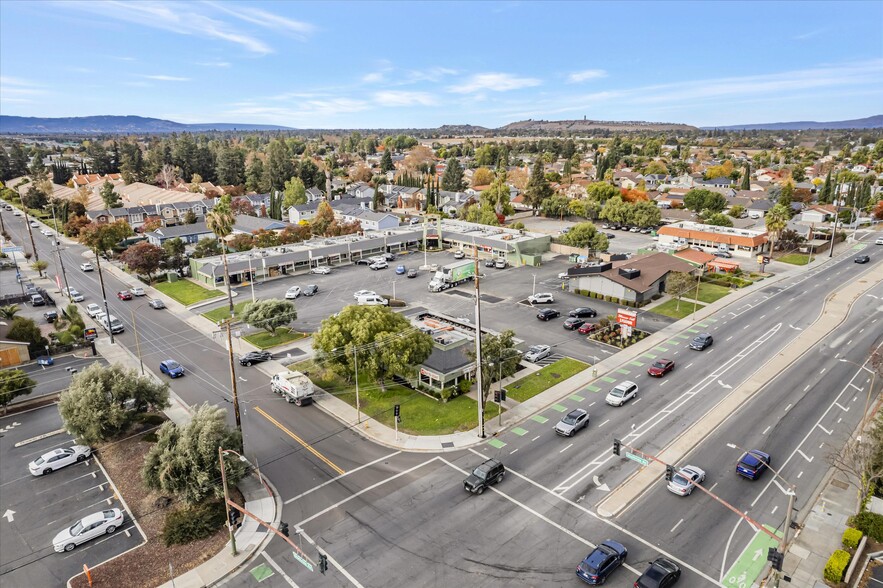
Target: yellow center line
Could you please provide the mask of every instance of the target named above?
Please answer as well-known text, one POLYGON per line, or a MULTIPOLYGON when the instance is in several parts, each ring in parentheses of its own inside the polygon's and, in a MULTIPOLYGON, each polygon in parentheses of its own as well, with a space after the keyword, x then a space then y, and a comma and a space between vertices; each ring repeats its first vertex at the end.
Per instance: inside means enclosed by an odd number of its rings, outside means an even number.
POLYGON ((255 410, 273 424, 292 438, 338 473, 340 475, 345 474, 345 471, 340 468, 310 445, 303 440, 297 435, 280 423, 258 406, 255 406, 255 410))

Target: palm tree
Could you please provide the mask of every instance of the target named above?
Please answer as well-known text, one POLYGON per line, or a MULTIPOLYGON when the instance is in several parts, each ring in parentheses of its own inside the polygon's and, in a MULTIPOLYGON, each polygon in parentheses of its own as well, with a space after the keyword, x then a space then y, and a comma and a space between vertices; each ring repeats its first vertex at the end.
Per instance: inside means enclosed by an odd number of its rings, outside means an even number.
POLYGON ((11 320, 16 317, 14 316, 20 311, 20 307, 14 303, 10 305, 0 306, 0 318, 11 320))
POLYGON ((770 254, 774 251, 776 242, 784 229, 786 228, 788 222, 791 218, 790 210, 781 204, 777 204, 768 211, 765 217, 765 225, 771 241, 770 254))
POLYGON ((228 301, 231 314, 233 313, 234 307, 232 300, 226 253, 227 249, 225 240, 232 232, 235 219, 231 206, 231 199, 230 195, 224 195, 219 202, 206 216, 206 224, 209 229, 213 231, 218 238, 221 246, 222 255, 224 270, 224 279, 227 290, 228 301))

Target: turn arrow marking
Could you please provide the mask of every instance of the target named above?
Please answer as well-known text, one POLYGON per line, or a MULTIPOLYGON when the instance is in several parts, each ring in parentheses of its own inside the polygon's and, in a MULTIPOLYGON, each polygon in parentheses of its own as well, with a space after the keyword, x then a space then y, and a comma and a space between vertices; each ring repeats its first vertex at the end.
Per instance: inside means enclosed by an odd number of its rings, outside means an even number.
POLYGON ((13 522, 14 518, 15 511, 10 510, 12 509, 7 509, 7 510, 2 516, 7 519, 8 522, 13 522))
POLYGON ((598 489, 605 492, 609 492, 610 490, 606 483, 602 484, 598 476, 594 474, 593 478, 593 481, 597 489, 598 489))
POLYGON ((723 381, 719 379, 718 382, 719 385, 726 389, 732 389, 732 386, 727 384, 723 383, 723 381))

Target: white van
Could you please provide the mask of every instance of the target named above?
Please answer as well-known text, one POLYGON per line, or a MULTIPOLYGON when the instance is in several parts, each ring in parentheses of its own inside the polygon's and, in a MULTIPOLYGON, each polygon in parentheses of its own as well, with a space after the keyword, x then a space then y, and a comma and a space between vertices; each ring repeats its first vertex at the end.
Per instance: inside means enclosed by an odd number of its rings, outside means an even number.
POLYGON ((749 218, 754 220, 758 220, 759 219, 763 216, 761 212, 757 211, 749 211, 749 218))
POLYGON ((390 303, 388 300, 376 294, 371 295, 365 295, 357 297, 357 305, 381 305, 386 306, 390 303))
POLYGON ((116 334, 124 332, 124 326, 119 319, 112 315, 105 315, 100 318, 100 323, 105 330, 111 333, 116 334))

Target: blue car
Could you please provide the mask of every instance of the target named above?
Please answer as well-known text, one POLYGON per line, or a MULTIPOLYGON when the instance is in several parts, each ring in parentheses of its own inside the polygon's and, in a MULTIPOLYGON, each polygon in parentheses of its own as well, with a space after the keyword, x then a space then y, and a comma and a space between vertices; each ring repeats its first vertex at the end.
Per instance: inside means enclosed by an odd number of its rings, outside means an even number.
POLYGON ((50 356, 41 356, 36 359, 37 364, 43 366, 50 366, 54 364, 54 359, 50 356))
POLYGON ((169 359, 161 362, 160 365, 160 370, 163 374, 167 374, 170 378, 176 378, 184 375, 184 370, 183 366, 176 361, 169 359))
POLYGON ((736 465, 736 473, 751 480, 757 480, 770 463, 771 459, 770 455, 761 451, 753 449, 745 453, 736 465))
POLYGON ((396 275, 403 275, 406 273, 406 269, 404 265, 398 265, 395 270, 396 275))
POLYGON ((623 564, 627 555, 627 549, 621 543, 611 540, 607 540, 595 548, 579 565, 576 570, 576 576, 588 584, 595 585, 603 584, 610 574, 623 564))

